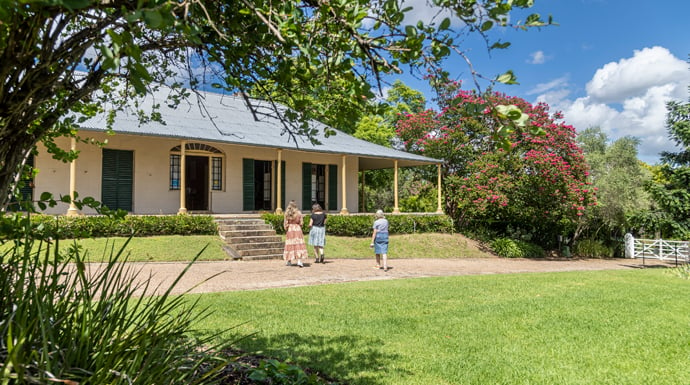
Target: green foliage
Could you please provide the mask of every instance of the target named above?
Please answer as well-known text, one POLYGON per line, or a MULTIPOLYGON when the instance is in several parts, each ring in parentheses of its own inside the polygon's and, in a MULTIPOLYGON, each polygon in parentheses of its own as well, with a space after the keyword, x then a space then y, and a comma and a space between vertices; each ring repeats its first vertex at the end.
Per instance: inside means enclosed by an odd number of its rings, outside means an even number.
POLYGON ((574 256, 585 258, 610 258, 614 256, 613 254, 614 252, 613 248, 605 245, 602 241, 590 239, 579 240, 574 243, 572 253, 573 251, 574 256))
MULTIPOLYGON (((558 235, 573 231, 588 208, 596 204, 596 196, 588 176, 588 167, 580 149, 575 141, 575 128, 562 122, 561 113, 551 113, 548 106, 542 103, 533 105, 522 99, 494 92, 482 94, 475 91, 461 90, 459 83, 438 83, 440 112, 429 110, 409 115, 398 121, 396 133, 406 150, 443 160, 442 175, 445 204, 444 211, 454 219, 459 229, 484 227, 507 236, 508 227, 519 228, 534 235, 532 240, 546 247, 552 247, 558 235)), ((428 172, 424 175, 430 183, 435 183, 436 174, 428 172)))
MULTIPOLYGON (((217 226, 212 216, 181 215, 171 216, 127 216, 120 218, 108 216, 67 216, 31 215, 30 219, 34 226, 35 236, 44 239, 64 239, 98 237, 119 237, 165 235, 209 235, 218 234, 217 226)), ((10 237, 12 229, 17 229, 16 223, 24 214, 15 214, 11 215, 0 215, 0 228, 5 229, 0 237, 4 237, 8 239, 17 239, 17 233, 10 237)))
POLYGON ((668 102, 667 107, 668 112, 666 124, 670 137, 681 151, 674 153, 664 151, 661 155, 662 164, 658 171, 660 175, 645 185, 646 189, 650 194, 659 211, 671 218, 674 224, 670 234, 664 234, 665 237, 677 237, 687 239, 690 235, 690 107, 690 103, 668 102))
MULTIPOLYGON (((493 44, 487 32, 499 26, 533 27, 551 24, 536 13, 527 15, 524 22, 510 16, 513 11, 530 10, 534 1, 450 0, 428 5, 440 13, 452 10, 453 19, 423 21, 410 25, 405 21, 411 7, 401 9, 397 1, 368 2, 363 1, 308 2, 289 0, 267 4, 259 0, 232 2, 129 1, 113 0, 106 7, 98 0, 5 0, 0 10, 0 77, 6 81, 0 92, 0 99, 9 101, 4 110, 14 112, 0 117, 0 163, 7 172, 0 174, 0 191, 9 191, 25 157, 41 141, 64 160, 66 154, 54 145, 54 139, 61 136, 78 137, 76 128, 84 118, 107 109, 112 124, 116 114, 134 99, 156 89, 161 84, 173 84, 167 103, 178 104, 189 95, 179 89, 184 82, 194 88, 210 85, 225 92, 259 96, 272 102, 271 112, 254 107, 257 114, 279 115, 288 134, 313 138, 318 128, 332 133, 329 127, 315 127, 308 121, 316 119, 338 128, 348 127, 360 117, 386 74, 440 67, 444 59, 462 50, 460 34, 481 33, 487 40, 487 47, 505 47, 505 43, 493 44), (454 31, 449 28, 455 25, 468 26, 454 31), (481 19, 476 16, 476 9, 483 9, 481 19)), ((161 120, 155 109, 147 111, 138 102, 132 103, 142 121, 161 120)), ((5 206, 7 193, 0 196, 0 208, 5 206)))
POLYGON ((37 226, 25 217, 16 223, 23 227, 25 237, 14 240, 14 246, 0 255, 0 282, 0 357, 0 376, 5 384, 50 384, 54 383, 77 384, 214 384, 217 372, 224 367, 228 359, 217 354, 225 343, 217 343, 217 336, 200 334, 192 326, 204 320, 210 313, 197 307, 197 303, 184 296, 170 296, 174 284, 161 295, 152 295, 147 281, 135 285, 132 278, 139 273, 126 263, 125 245, 102 256, 105 262, 100 269, 91 269, 85 263, 86 257, 76 245, 65 252, 57 240, 52 244, 32 239, 37 226))
POLYGON ((538 245, 524 241, 507 238, 497 238, 490 242, 490 247, 495 253, 501 257, 510 258, 543 258, 546 254, 544 250, 538 245))
POLYGON ((318 385, 323 383, 315 374, 307 374, 298 366, 272 359, 261 360, 261 362, 258 367, 250 369, 250 373, 248 378, 259 383, 263 383, 281 385, 318 385))
MULTIPOLYGON (((389 222, 391 234, 404 234, 437 232, 442 233, 453 233, 454 229, 452 219, 445 215, 413 215, 397 214, 385 216, 389 222)), ((326 226, 328 235, 343 236, 371 236, 372 232, 372 226, 375 219, 374 215, 344 215, 328 214, 326 226)), ((283 215, 278 215, 270 213, 263 213, 262 219, 273 226, 277 233, 284 234, 285 230, 283 227, 283 215)), ((305 234, 309 232, 308 224, 310 215, 306 214, 304 220, 303 231, 305 234)))
POLYGON ((585 158, 590 166, 590 173, 594 186, 597 190, 597 205, 588 210, 580 229, 583 238, 592 237, 597 237, 605 241, 611 238, 621 238, 626 232, 642 227, 642 222, 630 220, 638 217, 640 213, 645 212, 651 208, 651 199, 643 187, 651 178, 651 174, 644 164, 637 159, 639 139, 631 137, 623 137, 609 144, 607 135, 597 127, 591 127, 579 133, 578 140, 582 146, 585 158))

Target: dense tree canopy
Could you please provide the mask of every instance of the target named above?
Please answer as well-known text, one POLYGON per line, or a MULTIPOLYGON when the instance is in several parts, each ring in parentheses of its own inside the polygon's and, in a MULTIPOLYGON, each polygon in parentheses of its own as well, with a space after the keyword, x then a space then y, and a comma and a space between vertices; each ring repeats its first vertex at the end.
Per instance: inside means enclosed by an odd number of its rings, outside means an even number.
POLYGON ((589 171, 581 150, 576 143, 574 128, 562 122, 559 114, 550 114, 548 106, 544 104, 532 105, 521 99, 496 93, 481 95, 476 92, 460 90, 452 99, 445 102, 446 108, 439 113, 430 110, 417 114, 411 114, 398 123, 397 132, 406 149, 444 160, 443 188, 447 211, 463 227, 481 225, 503 231, 510 230, 537 237, 544 243, 555 240, 555 234, 572 235, 587 208, 596 202, 595 193, 588 179, 589 171), (512 147, 506 151, 501 142, 495 139, 495 133, 503 123, 490 111, 493 106, 504 106, 508 109, 516 107, 529 117, 529 130, 507 132, 512 147))
POLYGON ((625 136, 609 144, 607 135, 598 127, 591 127, 579 133, 578 140, 583 150, 586 159, 591 168, 592 183, 597 189, 597 199, 598 205, 587 213, 587 231, 590 238, 596 238, 607 242, 622 238, 626 232, 637 226, 631 220, 641 212, 650 208, 650 199, 643 187, 651 178, 651 173, 637 157, 638 153, 637 148, 640 142, 637 138, 625 136))
MULTIPOLYGON (((5 0, 0 8, 0 184, 0 191, 7 192, 17 176, 21 164, 37 142, 42 141, 55 152, 61 152, 50 143, 53 137, 75 135, 76 113, 90 115, 103 108, 115 112, 136 95, 144 95, 160 84, 197 88, 208 83, 228 92, 258 95, 290 106, 295 113, 283 113, 288 132, 310 135, 311 127, 299 122, 329 114, 336 122, 349 120, 346 112, 309 109, 309 102, 316 96, 333 95, 336 86, 342 104, 361 105, 373 96, 372 87, 378 85, 382 74, 436 65, 452 54, 464 54, 459 45, 463 35, 472 32, 484 34, 495 26, 515 26, 520 28, 545 25, 538 15, 529 15, 524 22, 509 19, 512 10, 532 7, 533 0, 481 0, 475 1, 453 0, 433 3, 435 8, 454 16, 408 25, 400 0, 277 1, 249 0, 227 2, 194 0, 110 0, 5 0)), ((172 91, 170 100, 157 103, 176 103, 182 95, 172 91)), ((504 48, 508 43, 488 41, 490 46, 504 48)), ((0 208, 6 203, 7 193, 0 196, 0 208)), ((147 111, 142 117, 157 118, 157 114, 147 111)))
POLYGON ((656 206, 657 211, 650 211, 647 216, 639 218, 643 227, 649 232, 656 232, 658 236, 687 239, 690 235, 690 103, 669 102, 667 106, 668 113, 666 123, 670 137, 681 150, 677 152, 662 152, 661 157, 662 163, 658 170, 658 175, 645 186, 656 206))

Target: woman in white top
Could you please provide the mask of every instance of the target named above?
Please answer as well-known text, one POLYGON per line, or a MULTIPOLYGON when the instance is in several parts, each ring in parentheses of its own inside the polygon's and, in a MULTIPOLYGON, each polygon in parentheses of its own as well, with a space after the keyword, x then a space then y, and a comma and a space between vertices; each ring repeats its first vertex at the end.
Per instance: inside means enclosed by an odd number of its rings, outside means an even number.
POLYGON ((389 238, 389 222, 385 218, 382 210, 377 210, 375 215, 376 219, 374 222, 373 227, 372 241, 369 247, 373 248, 376 256, 376 264, 375 268, 379 269, 383 268, 384 271, 388 271, 387 262, 387 258, 389 238), (383 266, 381 266, 381 258, 383 261, 383 266))

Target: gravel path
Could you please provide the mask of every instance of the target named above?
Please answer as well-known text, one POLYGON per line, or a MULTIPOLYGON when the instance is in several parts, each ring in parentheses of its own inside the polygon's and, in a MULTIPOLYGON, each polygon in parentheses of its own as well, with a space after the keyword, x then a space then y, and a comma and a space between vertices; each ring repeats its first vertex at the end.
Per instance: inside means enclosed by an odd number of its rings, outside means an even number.
MULTIPOLYGON (((575 271, 624 269, 639 268, 643 267, 642 261, 633 259, 507 259, 493 258, 424 259, 389 259, 389 271, 375 269, 373 259, 343 259, 327 260, 325 264, 306 263, 304 269, 296 266, 287 267, 282 260, 198 262, 193 264, 174 289, 173 293, 202 293, 289 287, 371 280, 384 280, 423 277, 486 274, 575 271)), ((157 293, 168 288, 186 265, 182 263, 132 263, 133 270, 140 271, 137 279, 152 277, 152 287, 158 287, 157 293)), ((646 266, 660 265, 658 261, 646 260, 646 266)))

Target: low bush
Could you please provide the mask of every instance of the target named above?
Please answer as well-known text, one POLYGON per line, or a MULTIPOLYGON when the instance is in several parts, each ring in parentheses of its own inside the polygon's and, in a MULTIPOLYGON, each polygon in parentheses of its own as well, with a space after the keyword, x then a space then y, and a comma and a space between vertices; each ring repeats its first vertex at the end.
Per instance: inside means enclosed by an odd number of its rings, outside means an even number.
POLYGON ((120 237, 166 235, 213 235, 218 233, 217 226, 212 216, 184 215, 138 216, 128 215, 121 218, 108 216, 66 216, 32 215, 31 220, 35 229, 42 238, 63 239, 98 237, 120 237))
MULTIPOLYGON (((453 233, 454 229, 452 219, 446 215, 410 215, 401 214, 385 216, 389 222, 391 234, 398 234, 427 233, 433 232, 444 233, 453 233)), ((327 221, 327 231, 329 235, 342 236, 371 236, 372 232, 372 226, 375 219, 374 215, 350 215, 328 214, 327 221)), ((265 213, 261 216, 267 223, 271 224, 278 234, 284 234, 285 230, 283 226, 283 222, 284 216, 270 213, 265 213)), ((303 232, 308 233, 309 214, 306 214, 304 219, 303 232)))
POLYGON ((613 257, 614 251, 611 247, 604 245, 601 241, 595 240, 580 240, 574 244, 573 249, 573 254, 578 257, 585 258, 609 258, 613 257))
POLYGON ((13 224, 26 236, 10 241, 15 246, 0 254, 0 282, 0 368, 0 378, 3 384, 210 384, 217 383, 218 374, 231 358, 218 355, 226 342, 217 343, 217 336, 200 334, 193 326, 208 316, 210 311, 196 308, 197 302, 188 300, 189 296, 171 295, 174 284, 162 295, 151 295, 148 280, 136 285, 133 278, 139 273, 128 264, 123 253, 126 243, 118 250, 111 248, 102 257, 105 262, 99 269, 89 268, 79 247, 63 248, 58 240, 48 243, 33 238, 43 224, 32 223, 26 216, 8 216, 3 225, 13 224))
POLYGON ((506 238, 496 238, 490 242, 490 248, 499 256, 507 258, 541 258, 546 255, 545 251, 538 245, 523 241, 506 238))

